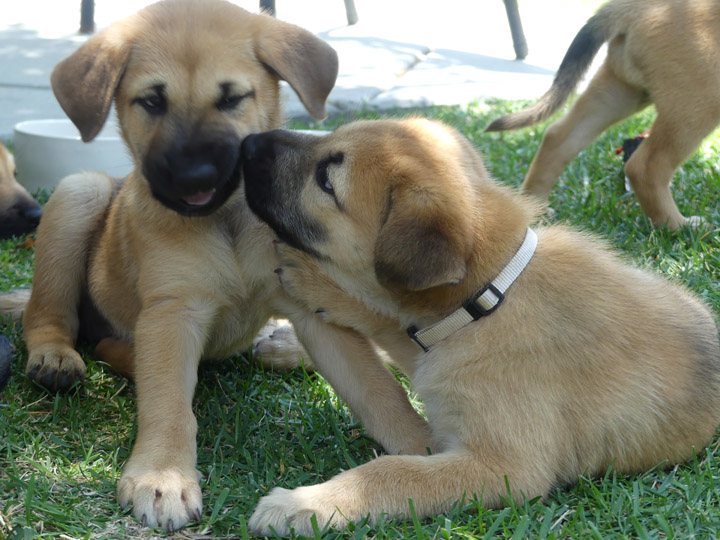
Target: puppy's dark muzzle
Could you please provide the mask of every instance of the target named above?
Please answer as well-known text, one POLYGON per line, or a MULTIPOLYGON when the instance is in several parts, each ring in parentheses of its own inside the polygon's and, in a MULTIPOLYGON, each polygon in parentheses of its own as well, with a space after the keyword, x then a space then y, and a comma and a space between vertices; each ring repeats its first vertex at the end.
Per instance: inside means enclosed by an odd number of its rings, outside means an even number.
POLYGON ((311 246, 325 237, 325 232, 321 224, 317 223, 304 214, 299 202, 307 172, 312 163, 311 146, 318 139, 313 136, 279 130, 247 136, 241 146, 246 199, 251 210, 271 227, 280 238, 296 248, 315 253, 311 246))
POLYGON ((232 194, 239 186, 242 162, 240 150, 240 141, 233 136, 226 139, 203 142, 193 141, 178 143, 166 151, 154 153, 145 160, 143 170, 155 198, 170 209, 187 216, 206 216, 218 209, 232 194))
POLYGON ((271 163, 275 156, 274 132, 269 133, 257 134, 248 135, 243 141, 241 148, 242 159, 249 162, 254 161, 259 163, 262 162, 271 163))
POLYGON ((246 196, 251 207, 255 212, 266 214, 267 207, 273 198, 273 192, 277 179, 279 163, 284 162, 283 168, 287 168, 288 164, 283 161, 292 154, 293 144, 293 134, 282 130, 276 130, 263 133, 248 135, 244 140, 241 147, 246 196))
POLYGON ((42 213, 42 207, 33 199, 28 194, 27 198, 23 198, 11 206, 7 211, 0 215, 0 239, 11 238, 9 237, 25 234, 35 230, 39 224, 42 213))
POLYGON ((243 174, 245 185, 246 197, 252 210, 263 218, 268 219, 268 207, 272 198, 274 178, 273 169, 276 156, 275 132, 270 132, 254 135, 250 135, 245 138, 241 146, 241 155, 243 163, 243 174))
POLYGON ((302 152, 303 144, 312 140, 312 136, 284 130, 275 130, 257 134, 253 134, 246 137, 242 143, 241 152, 243 160, 248 161, 253 161, 256 165, 261 164, 268 166, 277 159, 284 159, 288 157, 286 153, 302 152))

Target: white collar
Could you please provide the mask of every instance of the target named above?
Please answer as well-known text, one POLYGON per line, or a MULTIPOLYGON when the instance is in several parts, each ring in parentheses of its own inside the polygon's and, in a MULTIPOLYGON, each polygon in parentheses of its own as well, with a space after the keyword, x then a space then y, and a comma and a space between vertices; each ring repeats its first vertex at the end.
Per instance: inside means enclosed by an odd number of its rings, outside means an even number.
POLYGON ((523 271, 533 256, 538 242, 536 233, 528 227, 524 241, 514 256, 493 281, 485 286, 471 299, 460 308, 435 324, 419 330, 414 325, 407 330, 410 337, 427 352, 430 347, 474 321, 493 312, 504 300, 504 293, 523 271))

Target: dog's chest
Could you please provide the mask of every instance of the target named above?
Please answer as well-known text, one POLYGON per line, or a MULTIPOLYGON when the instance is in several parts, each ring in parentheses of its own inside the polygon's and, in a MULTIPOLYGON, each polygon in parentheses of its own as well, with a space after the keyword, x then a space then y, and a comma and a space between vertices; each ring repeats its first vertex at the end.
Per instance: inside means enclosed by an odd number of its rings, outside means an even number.
POLYGON ((220 307, 208 341, 205 356, 211 357, 223 356, 247 349, 251 344, 254 337, 270 316, 274 297, 280 294, 280 285, 273 270, 277 266, 271 240, 265 227, 252 222, 246 222, 234 227, 225 224, 216 237, 221 244, 215 251, 221 254, 216 263, 217 275, 215 279, 220 307))

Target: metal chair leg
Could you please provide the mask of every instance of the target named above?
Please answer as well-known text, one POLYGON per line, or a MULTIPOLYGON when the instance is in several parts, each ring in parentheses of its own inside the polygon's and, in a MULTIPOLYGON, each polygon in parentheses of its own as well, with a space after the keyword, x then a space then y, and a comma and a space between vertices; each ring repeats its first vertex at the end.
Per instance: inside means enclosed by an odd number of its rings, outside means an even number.
POLYGON ((517 0, 503 0, 504 2, 511 31, 516 58, 519 60, 525 59, 528 53, 528 49, 522 26, 517 3, 517 0))
POLYGON ((348 25, 355 25, 358 21, 358 17, 355 5, 354 0, 344 0, 348 25))
POLYGON ((275 0, 260 0, 259 5, 260 3, 260 8, 270 15, 276 16, 275 0))
POLYGON ((93 33, 95 29, 94 16, 94 0, 82 0, 81 5, 81 10, 80 33, 87 34, 93 33))

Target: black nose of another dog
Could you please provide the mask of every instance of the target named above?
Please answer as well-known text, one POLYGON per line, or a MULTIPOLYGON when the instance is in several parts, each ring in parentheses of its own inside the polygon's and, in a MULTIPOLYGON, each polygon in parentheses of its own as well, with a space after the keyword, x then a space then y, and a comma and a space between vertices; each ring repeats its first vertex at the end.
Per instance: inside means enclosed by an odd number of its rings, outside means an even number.
POLYGON ((241 147, 242 156, 244 160, 273 159, 275 156, 274 142, 271 134, 255 134, 249 135, 243 140, 241 147))
POLYGON ((23 218, 28 222, 28 224, 34 228, 36 228, 39 223, 42 216, 42 207, 36 204, 34 205, 28 206, 22 209, 21 213, 23 218))

